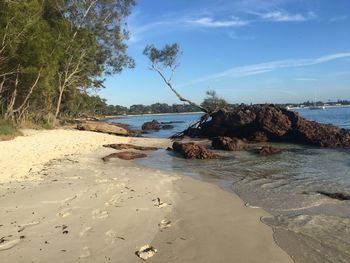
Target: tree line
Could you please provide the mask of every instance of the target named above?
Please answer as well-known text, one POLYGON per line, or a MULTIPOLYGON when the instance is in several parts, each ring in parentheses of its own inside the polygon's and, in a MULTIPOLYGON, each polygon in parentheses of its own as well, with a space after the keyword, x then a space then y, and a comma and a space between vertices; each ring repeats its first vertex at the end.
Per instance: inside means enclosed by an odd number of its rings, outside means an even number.
POLYGON ((110 74, 120 73, 126 67, 134 67, 134 61, 127 53, 127 46, 125 42, 128 38, 126 19, 136 1, 133 0, 5 0, 0 2, 0 118, 18 123, 25 121, 50 123, 54 124, 59 117, 73 115, 86 111, 97 111, 106 104, 104 100, 97 96, 89 95, 91 90, 103 88, 103 77, 110 74))

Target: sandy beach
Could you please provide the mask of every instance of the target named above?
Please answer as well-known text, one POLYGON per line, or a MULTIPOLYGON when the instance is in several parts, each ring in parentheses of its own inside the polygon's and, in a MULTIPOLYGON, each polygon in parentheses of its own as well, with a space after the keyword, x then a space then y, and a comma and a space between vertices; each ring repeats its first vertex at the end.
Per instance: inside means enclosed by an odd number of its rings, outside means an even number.
POLYGON ((129 143, 142 146, 152 146, 165 148, 172 143, 166 139, 153 139, 120 137, 90 132, 57 129, 48 131, 24 131, 25 136, 9 141, 0 142, 0 258, 10 262, 143 262, 135 253, 148 244, 157 251, 147 262, 294 262, 274 241, 272 229, 260 222, 260 217, 268 215, 264 210, 245 207, 243 202, 237 195, 225 191, 214 185, 174 173, 143 167, 131 161, 113 159, 105 163, 100 159, 116 150, 101 147, 107 143, 129 143))

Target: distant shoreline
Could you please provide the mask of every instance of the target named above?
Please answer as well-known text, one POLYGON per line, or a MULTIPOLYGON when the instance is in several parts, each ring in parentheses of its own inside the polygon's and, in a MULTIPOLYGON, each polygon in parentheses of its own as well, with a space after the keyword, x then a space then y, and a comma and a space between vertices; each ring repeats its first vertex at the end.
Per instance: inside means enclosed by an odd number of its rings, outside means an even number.
POLYGON ((186 115, 195 114, 204 113, 202 112, 183 112, 179 113, 155 113, 139 114, 131 115, 133 114, 123 115, 106 116, 100 120, 105 120, 118 119, 132 117, 149 116, 159 116, 182 115, 186 115))
MULTIPOLYGON (((329 106, 323 106, 327 109, 328 108, 337 108, 350 107, 350 105, 327 105, 329 106)), ((311 107, 290 107, 289 109, 291 110, 300 109, 308 109, 311 107)))

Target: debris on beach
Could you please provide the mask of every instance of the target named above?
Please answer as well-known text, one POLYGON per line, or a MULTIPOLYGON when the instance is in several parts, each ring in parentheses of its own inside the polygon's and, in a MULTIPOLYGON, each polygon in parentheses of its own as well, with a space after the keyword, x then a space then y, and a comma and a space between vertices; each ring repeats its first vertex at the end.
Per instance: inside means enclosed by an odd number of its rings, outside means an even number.
POLYGON ((215 159, 220 158, 220 156, 210 151, 203 146, 202 145, 191 142, 188 143, 174 142, 172 146, 173 150, 176 152, 180 153, 184 158, 189 159, 215 159))
POLYGON ((157 253, 157 249, 149 245, 144 245, 146 246, 143 246, 137 251, 135 253, 139 258, 145 261, 146 260, 152 257, 157 253))
POLYGON ((156 201, 156 204, 153 206, 160 208, 162 208, 168 206, 169 204, 162 202, 161 201, 159 197, 157 198, 152 200, 152 201, 156 201))
POLYGON ((136 159, 143 158, 147 157, 147 155, 143 153, 139 153, 130 151, 125 151, 123 152, 113 153, 109 155, 102 158, 103 161, 106 162, 113 158, 118 158, 124 160, 131 160, 136 159))

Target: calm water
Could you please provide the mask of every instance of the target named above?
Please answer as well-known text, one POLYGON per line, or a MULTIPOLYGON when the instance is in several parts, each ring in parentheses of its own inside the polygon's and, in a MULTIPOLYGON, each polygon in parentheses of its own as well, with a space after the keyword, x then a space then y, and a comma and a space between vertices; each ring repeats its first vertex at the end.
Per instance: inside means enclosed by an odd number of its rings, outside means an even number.
MULTIPOLYGON (((162 150, 156 152, 148 159, 139 162, 144 165, 175 171, 216 184, 227 190, 233 190, 245 201, 250 208, 261 207, 272 215, 261 220, 274 229, 274 236, 278 244, 290 254, 298 262, 350 262, 350 201, 340 201, 318 194, 317 191, 350 193, 350 150, 323 149, 290 144, 277 144, 285 150, 281 154, 267 157, 258 156, 251 151, 243 152, 219 152, 229 158, 222 160, 184 160, 162 150)), ((324 110, 298 110, 303 117, 325 123, 332 123, 344 128, 350 128, 350 108, 333 108, 324 110)), ((125 122, 139 128, 144 121, 155 119, 159 121, 185 121, 185 123, 176 124, 176 132, 188 126, 190 122, 198 119, 198 114, 193 115, 149 116, 126 118, 125 122)), ((148 134, 152 136, 168 137, 173 131, 148 134)), ((252 145, 253 148, 259 145, 252 145)))

